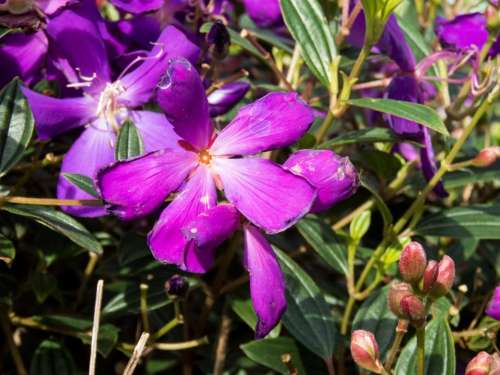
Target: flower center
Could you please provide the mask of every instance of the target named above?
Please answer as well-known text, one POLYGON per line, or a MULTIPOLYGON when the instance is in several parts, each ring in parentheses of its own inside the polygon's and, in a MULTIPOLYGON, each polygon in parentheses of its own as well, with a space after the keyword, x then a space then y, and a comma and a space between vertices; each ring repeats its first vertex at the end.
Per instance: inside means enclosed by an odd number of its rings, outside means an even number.
POLYGON ((209 150, 204 149, 199 152, 199 162, 203 164, 209 164, 212 158, 212 157, 208 151, 209 150))
POLYGON ((118 100, 119 95, 124 92, 124 88, 120 81, 117 81, 112 83, 107 83, 105 88, 100 95, 96 113, 98 117, 99 116, 104 116, 108 117, 113 116, 116 114, 119 105, 118 100))

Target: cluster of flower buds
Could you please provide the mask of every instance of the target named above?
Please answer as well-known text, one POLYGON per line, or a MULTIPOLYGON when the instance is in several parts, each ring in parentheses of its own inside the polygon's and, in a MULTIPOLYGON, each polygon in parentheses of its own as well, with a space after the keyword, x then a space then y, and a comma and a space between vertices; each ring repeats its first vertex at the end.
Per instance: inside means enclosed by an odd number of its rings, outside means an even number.
POLYGON ((465 375, 500 375, 500 355, 496 353, 491 355, 486 352, 482 351, 477 354, 468 364, 465 371, 465 375))
POLYGON ((471 163, 473 166, 480 167, 486 167, 490 166, 494 163, 495 163, 498 158, 500 155, 500 147, 496 146, 494 147, 488 147, 480 151, 477 156, 473 159, 471 163))
POLYGON ((410 321, 414 326, 419 327, 425 323, 427 313, 425 305, 421 297, 417 296, 424 294, 433 299, 446 295, 452 287, 455 275, 455 266, 453 261, 450 257, 445 255, 442 260, 438 262, 432 260, 428 262, 426 254, 421 244, 413 241, 408 244, 402 251, 399 263, 399 268, 401 277, 404 282, 393 282, 390 287, 388 294, 388 301, 389 307, 394 314, 400 318, 410 321))
POLYGON ((356 330, 352 333, 350 347, 352 358, 359 367, 380 375, 383 371, 383 368, 379 358, 379 350, 378 345, 374 336, 372 333, 364 330, 356 330))

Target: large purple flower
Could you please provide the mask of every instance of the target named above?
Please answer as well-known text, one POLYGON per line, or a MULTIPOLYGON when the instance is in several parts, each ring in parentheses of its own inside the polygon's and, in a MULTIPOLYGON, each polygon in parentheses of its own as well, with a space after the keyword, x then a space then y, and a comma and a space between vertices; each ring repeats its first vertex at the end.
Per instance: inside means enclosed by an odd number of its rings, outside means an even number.
MULTIPOLYGON (((127 68, 113 82, 104 43, 99 34, 98 29, 88 9, 82 7, 81 12, 66 10, 50 23, 47 31, 53 42, 59 57, 54 63, 64 74, 70 86, 83 89, 83 96, 60 99, 45 96, 27 89, 23 90, 29 101, 35 117, 39 139, 48 139, 78 127, 86 126, 84 131, 65 156, 61 169, 61 173, 77 173, 94 178, 98 169, 114 161, 114 148, 117 130, 127 117, 131 118, 139 130, 147 152, 167 147, 174 141, 172 127, 161 113, 133 110, 149 100, 159 79, 164 72, 170 57, 181 56, 195 60, 200 50, 185 38, 182 33, 173 27, 168 27, 163 31, 154 47, 147 56, 135 62, 141 64, 134 69, 127 68), (79 41, 76 49, 75 40, 79 41)), ((74 186, 61 176, 58 183, 57 196, 62 199, 90 199, 90 195, 74 186)), ((63 207, 66 211, 76 215, 92 217, 105 214, 105 209, 96 207, 63 207)))
POLYGON ((176 265, 185 270, 193 272, 204 272, 211 266, 215 247, 238 227, 238 211, 252 223, 245 226, 245 263, 250 273, 251 292, 255 309, 259 318, 257 336, 262 337, 277 323, 285 306, 282 276, 275 258, 261 231, 277 233, 290 227, 310 210, 317 192, 305 179, 289 172, 270 160, 249 156, 271 149, 287 146, 299 139, 309 128, 313 120, 312 110, 293 93, 272 93, 242 108, 232 122, 216 135, 209 118, 208 103, 200 77, 192 65, 185 59, 173 59, 158 89, 158 101, 178 135, 173 140, 177 142, 164 149, 131 160, 118 162, 102 170, 98 175, 98 187, 109 210, 124 219, 131 219, 149 214, 162 204, 170 193, 178 191, 177 195, 162 213, 148 237, 148 242, 154 256, 160 261, 176 265), (230 204, 217 205, 216 187, 223 190, 230 204), (269 290, 269 284, 277 287, 269 290))
POLYGON ((491 300, 488 305, 486 310, 486 314, 497 320, 500 320, 500 286, 496 286, 494 293, 491 300))

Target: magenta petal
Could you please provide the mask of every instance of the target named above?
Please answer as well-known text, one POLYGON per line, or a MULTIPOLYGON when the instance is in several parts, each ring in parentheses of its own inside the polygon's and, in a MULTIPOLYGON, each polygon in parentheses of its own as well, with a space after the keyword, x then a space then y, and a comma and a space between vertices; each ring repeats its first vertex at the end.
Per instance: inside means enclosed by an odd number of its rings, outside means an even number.
POLYGON ((250 84, 244 81, 237 81, 235 82, 231 82, 224 85, 219 89, 210 94, 207 99, 209 104, 209 112, 211 117, 219 116, 228 112, 244 97, 250 88, 250 84))
POLYGON ((284 230, 292 226, 304 215, 308 212, 312 205, 316 196, 315 189, 304 179, 285 170, 280 166, 268 160, 259 158, 226 159, 216 158, 213 162, 213 171, 219 175, 222 182, 225 194, 229 201, 235 205, 242 214, 254 224, 269 233, 276 233, 284 230))
POLYGON ((258 0, 243 0, 244 5, 246 10, 248 14, 256 24, 257 26, 262 27, 269 27, 278 26, 283 23, 282 19, 280 5, 279 0, 270 0, 266 1, 258 0))
POLYGON ((486 309, 486 314, 497 320, 500 320, 500 286, 496 286, 493 296, 486 309))
POLYGON ((121 10, 129 13, 138 14, 159 9, 163 4, 163 0, 111 0, 111 3, 121 10))
POLYGON ((335 204, 350 197, 357 189, 359 185, 359 178, 356 170, 348 158, 337 155, 332 151, 328 150, 301 150, 292 154, 289 158, 283 165, 285 169, 289 170, 293 173, 306 178, 310 184, 317 188, 317 197, 310 212, 318 212, 326 210, 335 204))
POLYGON ((176 191, 185 179, 190 171, 196 166, 197 158, 195 154, 181 149, 175 150, 163 149, 130 160, 117 162, 99 171, 98 178, 98 187, 109 211, 123 219, 127 220, 147 215, 160 206, 170 193, 176 191))
MULTIPOLYGON (((74 173, 84 175, 91 178, 95 178, 97 171, 102 167, 110 163, 114 160, 114 150, 112 146, 115 141, 115 136, 114 132, 106 130, 106 124, 99 122, 95 122, 85 130, 75 142, 65 156, 61 168, 61 173, 74 173)), ((67 180, 61 175, 58 180, 57 195, 58 199, 96 199, 78 188, 67 180)), ((92 217, 105 215, 107 211, 102 207, 81 207, 63 207, 64 211, 77 216, 92 217)))
POLYGON ((46 140, 72 129, 87 124, 96 117, 96 103, 90 97, 84 97, 60 99, 43 95, 23 87, 22 91, 27 98, 34 115, 36 127, 39 139, 46 140))
POLYGON ((147 111, 130 111, 130 117, 139 131, 144 143, 144 148, 146 153, 163 149, 179 149, 178 142, 181 138, 175 132, 172 125, 162 113, 147 111))
POLYGON ((197 59, 199 54, 199 48, 187 39, 185 35, 173 26, 167 26, 161 34, 150 53, 146 56, 145 60, 141 65, 131 72, 122 77, 120 80, 125 90, 120 96, 120 100, 132 106, 141 105, 149 100, 153 92, 161 77, 165 72, 170 58, 183 57, 194 63, 197 59))
POLYGON ((462 50, 474 47, 480 50, 486 42, 488 38, 487 21, 483 14, 479 13, 471 13, 460 15, 451 20, 448 20, 437 16, 435 30, 437 35, 442 45, 446 47, 455 49, 462 50))
POLYGON ((256 313, 258 319, 256 329, 256 338, 264 338, 278 323, 287 306, 285 294, 285 282, 283 274, 275 255, 270 245, 261 232, 254 226, 248 224, 244 226, 244 237, 245 241, 244 252, 244 263, 250 278, 250 290, 253 307, 256 313))
POLYGON ((185 254, 185 269, 190 272, 203 273, 209 270, 213 263, 214 257, 214 250, 234 233, 239 225, 239 213, 233 205, 229 204, 222 204, 205 211, 200 214, 182 229, 184 235, 190 243, 185 254))
POLYGON ((253 154, 263 151, 286 146, 294 143, 308 130, 314 119, 313 113, 309 106, 301 100, 297 93, 271 93, 256 101, 241 108, 238 114, 216 139, 210 151, 216 155, 242 155, 253 154))
POLYGON ((195 68, 191 65, 189 61, 183 58, 177 58, 171 60, 166 71, 159 84, 156 93, 158 103, 179 135, 194 146, 201 149, 207 147, 213 130, 208 111, 208 104, 203 85, 199 75, 195 68))
POLYGON ((213 179, 208 169, 200 165, 181 190, 177 196, 162 213, 159 219, 148 236, 148 242, 154 257, 159 261, 171 264, 175 264, 183 268, 187 268, 185 264, 185 254, 190 241, 185 235, 183 229, 191 222, 196 219, 199 214, 215 206, 217 197, 213 179))
POLYGON ((43 13, 50 16, 56 12, 60 9, 71 3, 75 2, 75 0, 36 0, 36 4, 39 6, 43 13))

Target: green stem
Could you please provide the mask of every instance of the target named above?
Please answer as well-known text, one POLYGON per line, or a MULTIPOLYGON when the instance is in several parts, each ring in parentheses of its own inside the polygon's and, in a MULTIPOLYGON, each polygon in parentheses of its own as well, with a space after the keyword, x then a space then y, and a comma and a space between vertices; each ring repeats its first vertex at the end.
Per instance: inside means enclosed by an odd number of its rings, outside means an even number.
POLYGON ((425 325, 424 327, 418 328, 416 332, 417 338, 417 361, 416 366, 417 370, 416 374, 419 375, 425 375, 425 325))
POLYGON ((176 317, 167 323, 154 334, 153 334, 151 338, 154 342, 155 341, 167 334, 169 332, 177 326, 183 323, 182 320, 180 320, 176 317))
POLYGON ((341 323, 341 327, 340 331, 342 335, 346 335, 348 330, 350 317, 352 313, 355 301, 354 295, 350 295, 347 303, 341 323))
POLYGON ((396 359, 398 353, 401 346, 402 341, 407 331, 408 325, 408 321, 404 320, 399 320, 396 329, 396 336, 394 340, 388 355, 387 354, 387 359, 384 367, 387 372, 390 373, 393 365, 396 359))

